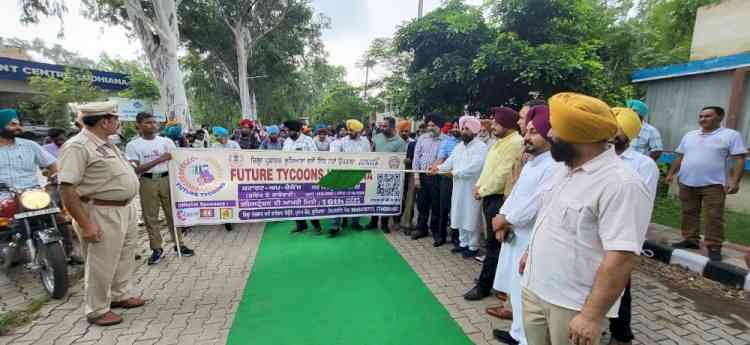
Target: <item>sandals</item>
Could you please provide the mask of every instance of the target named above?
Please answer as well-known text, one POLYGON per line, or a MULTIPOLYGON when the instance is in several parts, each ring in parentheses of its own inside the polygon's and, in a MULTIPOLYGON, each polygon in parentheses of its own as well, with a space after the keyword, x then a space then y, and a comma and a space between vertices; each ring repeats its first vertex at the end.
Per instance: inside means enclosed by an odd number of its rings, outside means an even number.
POLYGON ((111 311, 110 311, 97 317, 87 317, 87 321, 91 324, 104 327, 118 324, 122 322, 123 318, 111 311))

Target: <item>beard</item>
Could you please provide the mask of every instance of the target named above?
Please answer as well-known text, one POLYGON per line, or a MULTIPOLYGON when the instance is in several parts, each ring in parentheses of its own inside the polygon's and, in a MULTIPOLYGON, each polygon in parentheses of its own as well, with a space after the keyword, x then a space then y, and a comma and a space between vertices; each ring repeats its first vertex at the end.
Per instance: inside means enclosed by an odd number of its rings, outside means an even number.
POLYGON ((571 166, 572 162, 576 155, 573 144, 564 141, 559 139, 552 141, 550 151, 552 158, 556 161, 560 162, 564 162, 566 165, 571 166))
POLYGON ((2 138, 8 140, 12 140, 16 138, 20 133, 19 131, 12 130, 7 128, 3 128, 1 129, 0 130, 0 138, 2 138))
POLYGON ((534 155, 538 152, 538 148, 531 143, 529 142, 525 142, 524 145, 524 152, 530 154, 530 155, 534 155))
POLYGON ((298 133, 294 132, 296 133, 291 133, 287 136, 293 140, 297 140, 299 137, 299 133, 298 133))
POLYGON ((466 144, 470 143, 475 137, 475 135, 473 134, 462 134, 460 137, 462 141, 466 144))
POLYGON ((619 138, 615 138, 613 142, 614 148, 617 153, 621 153, 625 151, 629 147, 629 143, 627 140, 623 140, 619 138))

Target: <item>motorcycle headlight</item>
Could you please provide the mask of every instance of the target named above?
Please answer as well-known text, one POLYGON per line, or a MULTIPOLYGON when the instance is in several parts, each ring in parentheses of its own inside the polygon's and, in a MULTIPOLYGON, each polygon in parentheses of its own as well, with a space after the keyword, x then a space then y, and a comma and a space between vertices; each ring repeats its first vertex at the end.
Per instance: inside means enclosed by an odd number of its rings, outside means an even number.
POLYGON ((45 208, 49 206, 51 202, 51 197, 47 192, 40 190, 31 190, 22 193, 19 198, 20 204, 27 210, 37 210, 45 208))

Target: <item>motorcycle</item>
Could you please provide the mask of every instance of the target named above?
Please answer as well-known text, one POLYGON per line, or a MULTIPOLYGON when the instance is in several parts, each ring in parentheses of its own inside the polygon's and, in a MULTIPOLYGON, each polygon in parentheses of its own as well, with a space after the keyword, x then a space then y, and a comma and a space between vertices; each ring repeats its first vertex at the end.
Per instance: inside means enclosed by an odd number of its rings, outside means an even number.
POLYGON ((14 190, 0 183, 0 267, 7 272, 14 264, 26 262, 25 267, 32 272, 37 272, 46 291, 52 298, 59 299, 64 297, 69 287, 69 281, 66 258, 62 241, 62 236, 58 226, 56 217, 61 211, 47 191, 41 188, 34 188, 23 190, 14 190))

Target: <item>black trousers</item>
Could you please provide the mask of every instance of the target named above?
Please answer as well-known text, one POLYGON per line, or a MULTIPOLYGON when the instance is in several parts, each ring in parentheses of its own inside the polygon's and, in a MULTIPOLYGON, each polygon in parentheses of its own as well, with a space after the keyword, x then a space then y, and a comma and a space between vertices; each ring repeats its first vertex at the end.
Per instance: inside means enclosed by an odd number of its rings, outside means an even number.
POLYGON ((371 216, 370 219, 370 223, 367 225, 373 225, 377 227, 380 223, 381 224, 381 228, 388 228, 389 224, 390 217, 388 216, 371 216))
POLYGON ((437 176, 432 176, 424 174, 420 174, 420 187, 417 193, 417 208, 419 212, 417 226, 417 231, 420 233, 428 233, 428 220, 429 222, 429 232, 433 233, 433 236, 438 231, 440 210, 439 189, 439 181, 437 176))
POLYGON ((631 342, 634 338, 631 327, 631 281, 629 280, 622 297, 618 312, 618 318, 610 319, 610 330, 612 338, 620 342, 631 342))
MULTIPOLYGON (((295 221, 298 229, 306 229, 308 228, 307 221, 305 220, 297 220, 295 221)), ((312 219, 314 220, 310 220, 310 223, 316 228, 320 228, 320 221, 317 219, 312 219)))
POLYGON ((498 213, 503 203, 504 198, 503 195, 495 194, 487 196, 482 199, 482 204, 486 227, 486 247, 487 251, 478 280, 478 284, 483 290, 490 291, 493 286, 498 263, 501 246, 501 242, 496 239, 492 226, 492 220, 498 213))
POLYGON ((451 206, 452 188, 453 184, 452 177, 444 176, 438 176, 439 182, 439 217, 438 228, 436 232, 433 232, 433 239, 436 241, 441 240, 445 240, 447 236, 447 230, 450 225, 450 216, 451 206))

